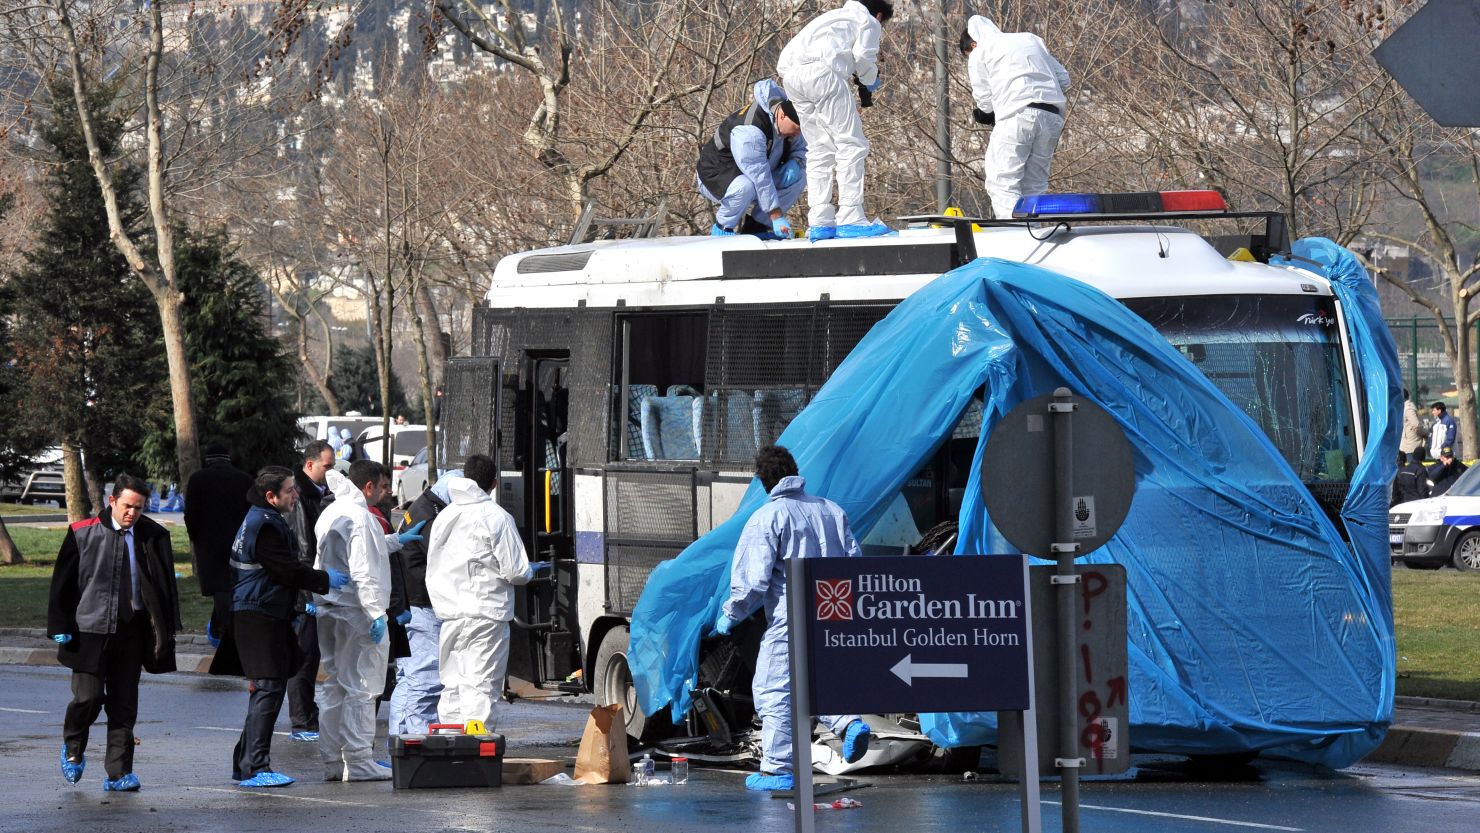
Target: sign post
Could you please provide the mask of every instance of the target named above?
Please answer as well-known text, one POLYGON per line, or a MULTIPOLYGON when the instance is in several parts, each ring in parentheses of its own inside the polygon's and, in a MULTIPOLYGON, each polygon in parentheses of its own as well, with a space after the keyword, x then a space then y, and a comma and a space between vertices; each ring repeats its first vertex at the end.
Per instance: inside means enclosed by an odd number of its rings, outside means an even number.
MULTIPOLYGON (((1087 759, 1079 754, 1082 734, 1078 726, 1082 694, 1076 664, 1088 661, 1078 647, 1082 615, 1076 600, 1081 594, 1088 605, 1092 595, 1079 593, 1082 576, 1073 561, 1108 541, 1125 521, 1135 492, 1134 459, 1128 442, 1115 420, 1102 409, 1063 388, 1020 404, 1002 418, 990 437, 983 456, 980 480, 987 511, 999 532, 1022 551, 1057 562, 1051 581, 1056 590, 1057 738, 1055 764, 1061 776, 1063 833, 1079 832, 1079 774, 1087 759)), ((1025 761, 1020 777, 1036 777, 1036 771, 1025 761)), ((1026 751, 1030 739, 1024 735, 1023 747, 1026 751)), ((1119 639, 1124 641, 1123 618, 1119 639)))
POLYGON ((1005 711, 1024 712, 1032 776, 1022 778, 1023 824, 1028 833, 1040 832, 1032 661, 1031 607, 1025 556, 938 557, 889 557, 801 559, 788 563, 789 610, 791 614, 795 783, 797 832, 812 831, 812 776, 808 734, 813 715, 1005 711))

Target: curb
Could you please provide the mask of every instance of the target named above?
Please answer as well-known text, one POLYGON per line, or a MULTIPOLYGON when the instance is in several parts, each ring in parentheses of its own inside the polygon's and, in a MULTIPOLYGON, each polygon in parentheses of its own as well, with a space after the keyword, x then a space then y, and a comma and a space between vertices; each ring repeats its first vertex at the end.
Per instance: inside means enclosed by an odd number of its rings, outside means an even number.
POLYGON ((1480 770, 1480 733, 1455 731, 1434 728, 1394 725, 1388 732, 1381 746, 1364 758, 1363 762, 1391 763, 1413 766, 1458 769, 1470 771, 1480 770))
MULTIPOLYGON (((61 666, 57 659, 56 647, 46 648, 0 647, 0 665, 61 666)), ((214 654, 176 653, 177 673, 208 674, 214 654)))

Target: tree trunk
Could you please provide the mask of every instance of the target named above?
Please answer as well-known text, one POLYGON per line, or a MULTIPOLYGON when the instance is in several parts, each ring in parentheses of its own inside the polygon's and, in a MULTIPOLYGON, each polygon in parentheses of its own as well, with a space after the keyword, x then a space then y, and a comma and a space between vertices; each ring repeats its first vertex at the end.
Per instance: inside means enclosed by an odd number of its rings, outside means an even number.
POLYGON ((165 288, 156 293, 168 363, 179 469, 178 482, 185 483, 200 467, 199 448, 191 376, 180 313, 184 302, 183 294, 171 288, 165 288))
POLYGON ((0 564, 19 564, 26 560, 14 543, 2 518, 0 518, 0 564))
POLYGON ((83 457, 83 472, 86 485, 87 496, 91 506, 87 509, 89 516, 98 514, 106 504, 104 489, 104 475, 101 467, 91 462, 91 457, 83 457))
POLYGON ((434 337, 429 340, 423 339, 429 352, 428 361, 430 365, 430 385, 433 390, 443 387, 444 381, 445 364, 449 356, 448 335, 442 328, 440 316, 429 287, 426 282, 421 282, 415 294, 420 314, 427 321, 431 321, 431 332, 434 337))
POLYGON ((1458 308, 1455 342, 1456 347, 1453 365, 1457 396, 1456 420, 1459 424, 1461 440, 1461 454, 1467 459, 1480 458, 1480 447, 1477 443, 1476 408, 1476 396, 1473 384, 1473 358, 1474 338, 1473 325, 1464 324, 1463 308, 1458 308))
MULTIPOLYGON (((416 351, 418 360, 420 389, 423 407, 422 419, 426 426, 427 454, 427 485, 434 485, 439 464, 437 452, 436 429, 434 412, 435 406, 433 394, 431 355, 427 337, 428 333, 423 314, 423 307, 420 302, 425 285, 418 285, 412 291, 418 302, 412 304, 412 319, 416 335, 416 351)), ((436 340, 440 342, 440 329, 436 327, 434 318, 433 333, 438 336, 436 340)))
POLYGON ((67 506, 68 522, 75 522, 89 517, 85 486, 83 476, 81 455, 76 445, 67 441, 63 441, 62 453, 65 494, 67 506))

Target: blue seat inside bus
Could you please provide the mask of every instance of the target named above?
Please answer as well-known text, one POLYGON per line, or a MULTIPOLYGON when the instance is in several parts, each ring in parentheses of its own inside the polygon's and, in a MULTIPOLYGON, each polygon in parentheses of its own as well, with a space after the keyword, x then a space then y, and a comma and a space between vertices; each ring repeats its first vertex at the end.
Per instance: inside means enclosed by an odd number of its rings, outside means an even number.
POLYGON ((700 460, 703 445, 704 397, 695 393, 671 394, 679 386, 669 387, 670 395, 649 397, 642 400, 640 407, 641 440, 645 458, 649 460, 700 460))

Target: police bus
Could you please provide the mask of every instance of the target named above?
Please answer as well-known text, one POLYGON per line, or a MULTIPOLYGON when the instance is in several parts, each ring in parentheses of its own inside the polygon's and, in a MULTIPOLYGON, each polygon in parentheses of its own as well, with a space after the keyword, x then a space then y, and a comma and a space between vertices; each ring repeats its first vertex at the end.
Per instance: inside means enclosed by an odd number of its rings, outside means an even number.
MULTIPOLYGON (((448 362, 439 458, 450 468, 472 453, 493 453, 504 471, 497 498, 517 519, 532 560, 554 561, 555 569, 522 591, 511 646, 510 674, 543 687, 593 693, 598 703, 624 703, 633 737, 670 727, 668 717, 641 714, 627 667, 630 615, 653 568, 732 515, 749 483, 756 448, 774 441, 871 327, 914 291, 961 264, 984 255, 1037 265, 1098 287, 1152 324, 1264 430, 1329 514, 1336 517, 1364 443, 1363 412, 1345 321, 1329 283, 1305 271, 1268 264, 1271 254, 1289 248, 1279 214, 1232 214, 1215 191, 1043 198, 1029 210, 1039 222, 921 221, 891 237, 811 244, 804 240, 768 242, 747 235, 609 240, 516 253, 499 261, 485 300, 474 311, 471 355, 448 362), (1245 231, 1210 237, 1181 226, 1212 219, 1245 231)), ((957 516, 980 430, 981 410, 968 408, 951 437, 904 487, 885 518, 863 543, 866 553, 937 548, 930 531, 957 516)), ((733 693, 732 719, 745 723, 749 667, 731 657, 705 657, 698 686, 721 697, 733 693)))

